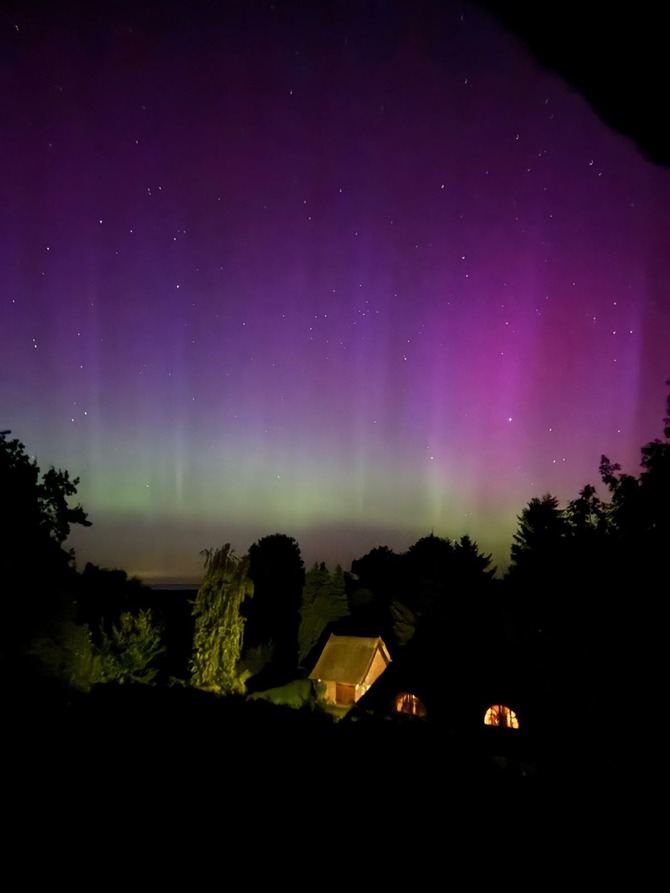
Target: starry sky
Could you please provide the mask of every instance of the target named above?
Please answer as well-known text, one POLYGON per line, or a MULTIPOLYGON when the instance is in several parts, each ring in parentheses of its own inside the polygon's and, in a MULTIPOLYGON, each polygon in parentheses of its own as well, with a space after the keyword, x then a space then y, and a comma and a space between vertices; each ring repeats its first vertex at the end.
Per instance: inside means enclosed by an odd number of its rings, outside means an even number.
POLYGON ((500 571, 506 567, 518 515, 531 498, 550 491, 564 503, 597 478, 601 453, 637 474, 642 444, 661 435, 670 366, 670 170, 651 163, 630 138, 605 125, 588 101, 481 8, 464 2, 138 2, 133 4, 13 3, 0 12, 0 270, 0 429, 10 429, 44 470, 53 464, 80 478, 78 496, 93 526, 72 532, 78 563, 120 568, 149 582, 198 580, 202 572, 201 550, 230 542, 240 555, 262 536, 280 532, 297 539, 306 567, 317 561, 345 567, 380 544, 402 553, 421 536, 472 537, 500 571))

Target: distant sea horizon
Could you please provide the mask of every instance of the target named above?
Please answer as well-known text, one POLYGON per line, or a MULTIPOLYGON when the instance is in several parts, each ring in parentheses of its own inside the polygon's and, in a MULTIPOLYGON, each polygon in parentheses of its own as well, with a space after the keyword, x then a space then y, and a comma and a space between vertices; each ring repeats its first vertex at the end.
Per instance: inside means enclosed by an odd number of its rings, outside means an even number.
POLYGON ((197 590, 200 586, 202 581, 179 581, 169 580, 165 581, 153 580, 150 581, 142 580, 143 584, 154 590, 168 590, 172 591, 189 590, 197 590))

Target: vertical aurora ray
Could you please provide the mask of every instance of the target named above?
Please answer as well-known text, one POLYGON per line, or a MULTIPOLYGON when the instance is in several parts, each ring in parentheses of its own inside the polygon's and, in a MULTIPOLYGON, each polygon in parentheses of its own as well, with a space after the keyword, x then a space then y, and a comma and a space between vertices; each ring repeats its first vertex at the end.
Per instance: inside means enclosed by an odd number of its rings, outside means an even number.
POLYGON ((200 550, 229 542, 242 554, 258 538, 278 531, 297 538, 307 565, 321 560, 346 566, 377 544, 403 550, 429 531, 451 538, 468 533, 504 567, 519 513, 531 497, 550 491, 565 501, 596 478, 601 453, 635 473, 641 445, 661 433, 670 338, 670 171, 652 166, 628 139, 609 130, 577 92, 537 65, 516 40, 474 6, 437 2, 429 19, 416 18, 401 4, 308 13, 279 1, 266 9, 146 3, 93 15, 75 4, 55 22, 12 5, 3 14, 3 169, 0 418, 45 467, 52 463, 80 477, 79 496, 94 525, 72 537, 80 559, 155 578, 192 578, 202 573, 200 550))

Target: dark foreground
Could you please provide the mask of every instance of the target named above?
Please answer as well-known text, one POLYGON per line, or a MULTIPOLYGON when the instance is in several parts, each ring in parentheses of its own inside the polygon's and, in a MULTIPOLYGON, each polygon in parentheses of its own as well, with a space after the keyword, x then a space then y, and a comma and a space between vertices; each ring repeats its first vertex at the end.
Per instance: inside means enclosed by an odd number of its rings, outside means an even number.
POLYGON ((320 866, 364 859, 367 871, 404 872, 414 865, 454 865, 464 859, 475 873, 501 870, 489 861, 498 850, 512 860, 545 857, 571 861, 578 853, 591 862, 605 843, 611 855, 635 815, 634 803, 648 785, 617 769, 566 758, 561 765, 504 755, 491 739, 459 740, 453 733, 421 722, 366 721, 337 723, 323 714, 231 698, 222 699, 185 689, 120 689, 75 697, 33 690, 6 697, 4 730, 5 804, 12 818, 11 835, 24 842, 43 835, 51 846, 110 848, 110 854, 143 844, 172 859, 194 845, 208 858, 214 848, 228 859, 240 857, 246 874, 269 870, 264 854, 279 847, 288 862, 317 859, 320 866))

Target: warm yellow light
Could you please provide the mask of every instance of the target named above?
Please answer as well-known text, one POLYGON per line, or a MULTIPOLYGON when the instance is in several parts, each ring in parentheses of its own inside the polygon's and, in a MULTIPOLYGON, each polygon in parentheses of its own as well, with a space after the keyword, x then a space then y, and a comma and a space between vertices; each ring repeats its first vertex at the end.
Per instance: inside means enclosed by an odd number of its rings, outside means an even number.
POLYGON ((399 713, 420 717, 426 717, 426 708, 416 695, 406 692, 402 692, 397 695, 394 703, 395 711, 399 713))
POLYGON ((516 713, 508 707, 504 705, 492 705, 486 712, 484 720, 485 725, 503 727, 515 729, 519 729, 519 722, 516 713))

